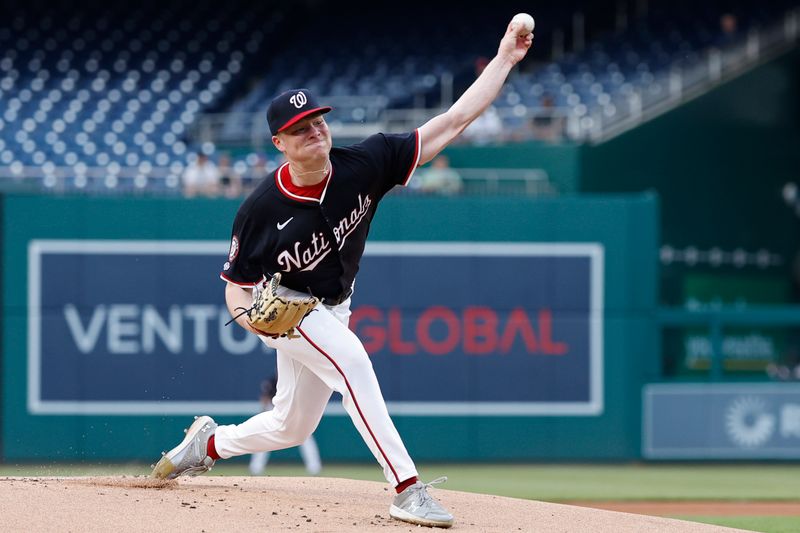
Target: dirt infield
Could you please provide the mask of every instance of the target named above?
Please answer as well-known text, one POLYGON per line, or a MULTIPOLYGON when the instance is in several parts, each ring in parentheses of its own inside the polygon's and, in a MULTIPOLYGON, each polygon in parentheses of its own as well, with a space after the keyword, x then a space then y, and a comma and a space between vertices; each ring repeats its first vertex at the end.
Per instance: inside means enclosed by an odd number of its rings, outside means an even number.
MULTIPOLYGON (((381 531, 422 531, 418 528, 388 518, 388 508, 392 495, 383 483, 326 478, 220 477, 208 476, 169 482, 157 482, 144 477, 0 477, 0 515, 4 532, 97 532, 104 531, 144 532, 183 531, 207 532, 295 531, 324 532, 381 531)), ((641 515, 438 489, 434 489, 436 495, 457 517, 453 530, 468 532, 508 532, 521 531, 554 532, 590 531, 595 532, 719 532, 736 530, 709 525, 641 515)))

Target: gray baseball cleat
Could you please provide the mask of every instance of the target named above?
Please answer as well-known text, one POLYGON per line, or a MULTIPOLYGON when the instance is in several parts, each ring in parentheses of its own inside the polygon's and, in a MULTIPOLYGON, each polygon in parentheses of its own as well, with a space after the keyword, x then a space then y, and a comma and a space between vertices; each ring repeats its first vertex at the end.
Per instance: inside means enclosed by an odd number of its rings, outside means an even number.
POLYGON ((434 499, 427 493, 427 488, 435 484, 446 481, 447 477, 441 477, 426 484, 419 481, 408 487, 396 496, 390 508, 390 516, 399 520, 423 526, 448 528, 453 525, 454 517, 448 512, 434 499))
POLYGON ((185 430, 186 436, 180 444, 166 453, 162 453, 162 457, 152 470, 151 477, 159 479, 173 479, 181 475, 195 476, 207 472, 216 462, 207 455, 207 444, 209 439, 215 432, 218 426, 210 416, 196 417, 191 426, 185 430))

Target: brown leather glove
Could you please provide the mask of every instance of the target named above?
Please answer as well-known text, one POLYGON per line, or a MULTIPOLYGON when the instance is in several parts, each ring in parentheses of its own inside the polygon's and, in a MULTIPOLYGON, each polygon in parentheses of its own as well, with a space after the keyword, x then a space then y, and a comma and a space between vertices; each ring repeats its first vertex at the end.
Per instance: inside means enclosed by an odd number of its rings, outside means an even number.
POLYGON ((302 321, 319 303, 319 299, 312 296, 302 298, 283 296, 277 296, 277 290, 281 277, 280 273, 275 273, 263 289, 255 296, 252 308, 246 312, 251 326, 265 335, 274 337, 287 336, 292 339, 300 336, 294 330, 302 321))

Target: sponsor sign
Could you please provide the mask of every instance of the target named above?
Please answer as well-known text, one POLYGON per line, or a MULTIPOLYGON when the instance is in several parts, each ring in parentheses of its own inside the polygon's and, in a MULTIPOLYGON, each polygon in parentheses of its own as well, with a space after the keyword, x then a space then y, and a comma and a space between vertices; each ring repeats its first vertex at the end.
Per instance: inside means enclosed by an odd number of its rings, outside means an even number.
POLYGON ((679 459, 781 459, 800 458, 800 384, 762 383, 758 384, 655 384, 644 387, 643 455, 648 458, 679 459))
MULTIPOLYGON (((596 415, 602 413, 603 249, 596 244, 464 243, 403 243, 368 243, 357 281, 350 325, 369 351, 390 410, 396 414, 431 415, 596 415)), ((29 244, 28 406, 31 413, 92 414, 249 414, 258 411, 259 382, 274 371, 274 354, 254 337, 235 325, 225 326, 230 317, 224 303, 224 283, 216 277, 231 252, 228 241, 36 241, 29 244)), ((344 413, 339 405, 330 405, 329 412, 344 413)))

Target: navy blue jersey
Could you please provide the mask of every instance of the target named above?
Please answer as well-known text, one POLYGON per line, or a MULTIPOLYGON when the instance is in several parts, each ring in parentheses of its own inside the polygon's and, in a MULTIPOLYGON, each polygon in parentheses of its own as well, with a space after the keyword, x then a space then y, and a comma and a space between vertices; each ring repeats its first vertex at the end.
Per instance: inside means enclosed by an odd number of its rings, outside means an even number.
POLYGON ((332 149, 330 153, 331 169, 326 187, 319 199, 297 196, 280 184, 280 173, 288 170, 282 166, 261 182, 240 207, 234 220, 230 252, 221 274, 222 279, 243 287, 251 287, 278 271, 282 273, 281 285, 335 302, 341 301, 349 294, 359 267, 370 225, 379 202, 390 189, 399 184, 406 185, 418 164, 420 155, 420 140, 417 130, 406 134, 376 134, 355 145, 332 149))

